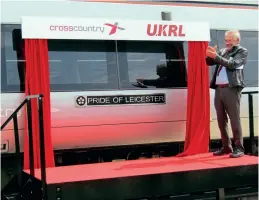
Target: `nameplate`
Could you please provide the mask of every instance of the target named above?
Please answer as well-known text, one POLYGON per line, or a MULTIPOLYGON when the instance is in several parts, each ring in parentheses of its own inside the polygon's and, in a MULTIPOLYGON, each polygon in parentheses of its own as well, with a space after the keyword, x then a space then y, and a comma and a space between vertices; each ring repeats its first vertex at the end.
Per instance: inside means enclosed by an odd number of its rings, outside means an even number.
POLYGON ((78 107, 87 106, 99 106, 118 105, 131 105, 136 104, 134 105, 148 104, 146 105, 153 104, 164 104, 166 103, 165 94, 148 94, 146 95, 123 95, 103 96, 77 96, 76 99, 76 104, 78 107))

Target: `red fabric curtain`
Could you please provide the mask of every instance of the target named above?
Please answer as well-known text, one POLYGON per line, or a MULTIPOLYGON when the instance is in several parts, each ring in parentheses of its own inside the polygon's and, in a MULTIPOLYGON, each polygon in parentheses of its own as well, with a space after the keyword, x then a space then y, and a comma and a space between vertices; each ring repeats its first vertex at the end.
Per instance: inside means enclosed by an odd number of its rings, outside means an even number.
POLYGON ((197 154, 202 153, 206 153, 209 151, 210 111, 210 104, 209 81, 209 70, 206 64, 205 59, 206 57, 205 52, 209 42, 188 42, 188 78, 187 111, 186 134, 185 141, 184 152, 177 156, 185 156, 197 154))
MULTIPOLYGON (((26 73, 26 84, 25 91, 26 95, 32 95, 43 94, 43 107, 44 127, 45 147, 45 151, 46 167, 54 167, 54 156, 51 137, 51 123, 50 100, 50 82, 49 78, 48 45, 47 40, 37 39, 26 39, 25 42, 26 73)), ((37 99, 32 99, 32 124, 33 140, 34 162, 34 168, 40 168, 40 148, 39 125, 38 112, 37 99)), ((24 136, 24 169, 29 169, 29 147, 28 130, 26 129, 24 136)), ((25 124, 27 128, 27 119, 25 119, 25 124)))

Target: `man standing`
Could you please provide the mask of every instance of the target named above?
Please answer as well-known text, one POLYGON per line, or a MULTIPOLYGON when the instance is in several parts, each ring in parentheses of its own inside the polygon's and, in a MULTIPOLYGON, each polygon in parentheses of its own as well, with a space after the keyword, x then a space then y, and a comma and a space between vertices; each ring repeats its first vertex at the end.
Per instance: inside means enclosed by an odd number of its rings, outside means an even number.
POLYGON ((216 66, 210 86, 211 88, 215 89, 215 97, 214 102, 217 115, 218 124, 221 134, 222 144, 222 148, 214 153, 214 155, 222 155, 230 153, 230 157, 234 158, 239 157, 244 155, 244 150, 242 132, 241 124, 240 119, 240 110, 241 90, 245 87, 244 78, 244 74, 243 70, 247 60, 248 50, 240 46, 240 35, 239 31, 227 31, 225 34, 225 42, 226 48, 221 49, 217 54, 216 47, 208 47, 206 51, 206 61, 207 65, 216 65, 216 66), (227 115, 229 116, 233 135, 234 144, 234 148, 232 148, 231 141, 228 132, 228 119, 227 115))

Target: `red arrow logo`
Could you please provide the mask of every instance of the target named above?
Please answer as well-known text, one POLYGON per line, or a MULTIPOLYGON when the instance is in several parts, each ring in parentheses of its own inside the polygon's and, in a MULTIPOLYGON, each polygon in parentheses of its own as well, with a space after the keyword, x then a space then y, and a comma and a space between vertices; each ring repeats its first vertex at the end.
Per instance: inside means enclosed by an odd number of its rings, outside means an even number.
POLYGON ((124 30, 126 29, 118 26, 118 22, 117 22, 113 24, 107 23, 105 23, 105 25, 111 27, 111 31, 110 31, 109 35, 115 34, 118 29, 120 30, 124 30))

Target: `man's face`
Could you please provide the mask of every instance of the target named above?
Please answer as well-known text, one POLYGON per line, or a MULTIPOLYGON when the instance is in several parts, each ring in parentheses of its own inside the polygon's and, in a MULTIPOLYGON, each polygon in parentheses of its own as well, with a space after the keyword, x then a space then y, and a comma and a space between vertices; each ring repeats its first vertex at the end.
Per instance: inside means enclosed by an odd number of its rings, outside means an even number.
POLYGON ((236 35, 230 32, 227 32, 225 35, 225 44, 227 49, 230 50, 231 50, 233 46, 237 45, 239 43, 239 39, 234 36, 236 35))

